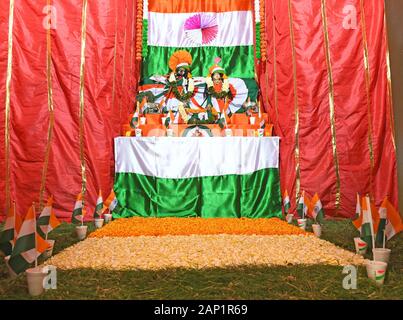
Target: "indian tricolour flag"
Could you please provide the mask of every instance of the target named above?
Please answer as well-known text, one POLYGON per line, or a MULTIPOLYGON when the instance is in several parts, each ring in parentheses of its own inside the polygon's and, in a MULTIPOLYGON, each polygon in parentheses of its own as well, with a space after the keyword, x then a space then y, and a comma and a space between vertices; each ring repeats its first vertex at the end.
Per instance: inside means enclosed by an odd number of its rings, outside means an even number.
POLYGON ((311 205, 313 206, 311 213, 312 218, 319 223, 322 223, 324 218, 324 211, 322 203, 317 192, 315 194, 311 201, 311 205))
POLYGON ((368 196, 362 198, 362 206, 361 204, 362 214, 361 235, 361 237, 367 244, 370 248, 375 248, 375 235, 377 231, 379 223, 379 214, 374 205, 368 196))
POLYGON ((47 239, 48 233, 50 232, 60 225, 61 223, 57 218, 53 209, 53 197, 49 197, 49 198, 46 205, 43 209, 38 219, 37 224, 39 226, 39 230, 42 232, 46 239, 47 239))
POLYGON ((72 215, 72 220, 71 222, 75 224, 83 224, 84 216, 83 204, 82 197, 82 193, 80 193, 77 197, 74 207, 72 215))
POLYGON ((96 206, 94 212, 94 218, 96 219, 101 218, 101 217, 103 210, 103 202, 102 193, 100 189, 99 194, 97 199, 96 206))
POLYGON ((22 224, 22 220, 20 215, 16 211, 15 201, 9 209, 3 230, 0 234, 0 250, 7 256, 11 255, 12 250, 18 233, 20 229, 22 224))
POLYGON ((22 272, 29 268, 32 263, 36 261, 39 256, 50 246, 37 232, 36 227, 36 220, 34 207, 32 206, 27 213, 23 222, 19 233, 12 253, 10 259, 8 263, 10 268, 17 274, 22 272))
POLYGON ((116 208, 118 204, 118 203, 114 190, 112 190, 110 194, 106 200, 105 201, 103 205, 103 210, 104 212, 107 208, 111 214, 116 208))
POLYGON ((252 137, 207 138, 203 139, 193 138, 168 139, 161 137, 146 137, 139 139, 119 137, 115 139, 115 182, 114 189, 121 208, 115 217, 146 216, 165 217, 169 216, 182 217, 196 216, 203 217, 240 217, 255 218, 282 217, 282 204, 279 175, 279 137, 266 137, 259 139, 252 137))
MULTIPOLYGON (((389 201, 387 197, 386 197, 383 202, 379 210, 380 218, 380 223, 379 230, 381 230, 381 228, 384 229, 385 235, 388 241, 389 240, 398 233, 403 231, 403 225, 401 217, 399 213, 389 201)), ((378 230, 378 235, 380 233, 378 230)))
POLYGON ((195 76, 206 76, 209 68, 216 57, 222 58, 222 66, 232 78, 254 78, 255 74, 254 59, 254 26, 255 22, 253 13, 254 5, 252 0, 222 0, 218 1, 194 0, 189 1, 177 0, 162 1, 158 0, 149 0, 144 3, 143 29, 147 32, 143 35, 147 40, 147 46, 143 41, 143 54, 145 58, 142 65, 143 78, 148 78, 154 75, 163 75, 168 73, 168 60, 175 51, 182 49, 189 51, 193 58, 191 73, 195 76))
POLYGON ((285 215, 288 215, 290 210, 291 206, 290 198, 287 190, 285 190, 283 198, 283 202, 284 210, 285 215))
POLYGON ((299 215, 300 218, 306 218, 309 212, 311 204, 309 197, 305 194, 305 191, 303 191, 300 197, 298 202, 297 211, 299 215))

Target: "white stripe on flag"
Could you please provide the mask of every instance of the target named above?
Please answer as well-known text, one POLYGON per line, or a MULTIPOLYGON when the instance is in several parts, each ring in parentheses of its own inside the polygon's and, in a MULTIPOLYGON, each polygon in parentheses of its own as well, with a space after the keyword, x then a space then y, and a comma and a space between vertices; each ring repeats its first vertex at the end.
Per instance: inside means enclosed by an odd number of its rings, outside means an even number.
POLYGON ((18 234, 18 238, 28 235, 33 234, 35 231, 35 226, 34 219, 29 219, 31 220, 24 220, 23 224, 22 224, 20 232, 18 234))
POLYGON ((115 137, 116 173, 134 173, 148 176, 173 179, 229 175, 233 174, 240 175, 250 174, 259 170, 271 168, 278 168, 279 154, 279 137, 266 137, 258 139, 254 137, 220 137, 202 138, 182 137, 178 138, 152 137, 133 138, 129 137, 115 137))
POLYGON ((28 263, 32 263, 37 257, 37 253, 38 255, 36 248, 34 248, 32 249, 21 253, 21 255, 28 263))
MULTIPOLYGON (((171 47, 201 47, 200 45, 191 41, 187 36, 184 27, 186 20, 198 13, 163 13, 149 12, 148 45, 152 46, 171 47)), ((212 13, 202 13, 205 15, 215 15, 218 27, 218 32, 216 38, 210 42, 201 46, 227 47, 234 46, 250 46, 254 44, 253 37, 253 26, 254 24, 252 11, 230 11, 232 12, 212 13)))

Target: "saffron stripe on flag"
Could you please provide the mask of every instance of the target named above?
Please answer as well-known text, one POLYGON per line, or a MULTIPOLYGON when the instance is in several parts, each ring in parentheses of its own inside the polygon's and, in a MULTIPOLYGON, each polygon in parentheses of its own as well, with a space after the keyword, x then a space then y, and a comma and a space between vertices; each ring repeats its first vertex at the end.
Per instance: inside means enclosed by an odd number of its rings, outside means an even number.
POLYGON ((221 1, 213 0, 192 0, 188 1, 178 0, 148 0, 148 10, 153 12, 168 13, 175 13, 198 12, 219 12, 234 11, 238 11, 253 10, 253 4, 251 0, 219 0, 221 1))

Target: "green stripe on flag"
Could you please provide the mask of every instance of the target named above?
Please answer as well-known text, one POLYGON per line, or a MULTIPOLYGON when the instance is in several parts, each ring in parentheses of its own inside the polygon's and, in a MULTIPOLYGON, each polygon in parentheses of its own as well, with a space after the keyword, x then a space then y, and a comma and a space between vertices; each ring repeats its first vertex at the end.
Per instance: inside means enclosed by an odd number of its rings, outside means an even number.
POLYGON ((18 238, 15 244, 13 252, 13 255, 18 255, 22 253, 32 249, 35 248, 35 233, 32 233, 18 238))
POLYGON ((376 237, 376 244, 379 246, 383 246, 384 233, 386 225, 386 219, 380 219, 379 225, 376 237))
POLYGON ((2 251, 3 252, 5 256, 7 256, 11 255, 12 251, 12 247, 11 242, 7 241, 9 242, 0 243, 0 251, 2 251))
POLYGON ((51 216, 42 216, 38 218, 37 223, 38 226, 45 226, 49 225, 50 217, 51 216))
POLYGON ((170 72, 168 65, 169 59, 174 52, 180 50, 187 50, 193 57, 191 72, 192 76, 207 76, 210 68, 217 56, 222 58, 221 66, 225 69, 227 76, 234 78, 255 78, 254 53, 254 46, 216 47, 202 47, 180 48, 170 47, 148 46, 148 55, 144 60, 142 66, 142 78, 148 78, 154 75, 164 75, 170 72))
POLYGON ((371 228, 369 223, 366 223, 361 226, 361 239, 367 243, 369 251, 370 250, 372 250, 372 237, 371 228))
POLYGON ((17 274, 19 274, 23 272, 29 268, 31 264, 32 263, 28 263, 21 255, 15 255, 17 256, 12 256, 9 261, 9 265, 12 270, 17 274))
POLYGON ((258 170, 251 174, 202 177, 179 179, 158 178, 132 173, 116 173, 114 189, 121 208, 113 217, 117 218, 137 216, 146 217, 152 216, 157 217, 231 217, 264 218, 275 217, 282 218, 282 202, 279 184, 279 172, 277 168, 258 170))
POLYGON ((10 241, 14 239, 14 229, 9 229, 2 231, 0 234, 0 243, 4 243, 10 241))

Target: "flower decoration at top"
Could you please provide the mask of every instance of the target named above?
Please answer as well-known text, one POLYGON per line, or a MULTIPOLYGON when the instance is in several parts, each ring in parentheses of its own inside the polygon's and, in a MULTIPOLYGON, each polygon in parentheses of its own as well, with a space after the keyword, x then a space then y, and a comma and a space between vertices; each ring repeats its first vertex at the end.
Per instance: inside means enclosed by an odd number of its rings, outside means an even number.
POLYGON ((215 40, 217 36, 218 32, 218 25, 216 15, 203 13, 199 13, 192 16, 185 21, 184 28, 186 36, 192 43, 199 46, 208 44, 215 40))

